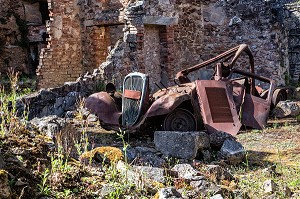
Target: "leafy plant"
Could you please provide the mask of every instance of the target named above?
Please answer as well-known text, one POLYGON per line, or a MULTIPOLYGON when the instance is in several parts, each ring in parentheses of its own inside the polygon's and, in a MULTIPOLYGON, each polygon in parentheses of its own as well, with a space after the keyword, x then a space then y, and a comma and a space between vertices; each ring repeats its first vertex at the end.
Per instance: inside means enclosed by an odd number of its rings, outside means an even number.
MULTIPOLYGON (((122 131, 121 128, 117 134, 118 138, 121 139, 122 142, 124 155, 125 159, 125 163, 128 164, 127 159, 127 150, 129 146, 128 142, 125 141, 125 139, 126 131, 122 131)), ((128 138, 129 140, 129 137, 128 138)))
POLYGON ((87 115, 84 112, 85 103, 84 99, 80 98, 77 103, 77 108, 78 110, 75 116, 75 118, 81 122, 81 135, 79 140, 74 140, 74 144, 77 151, 77 153, 79 156, 83 153, 88 151, 89 142, 87 134, 87 128, 89 124, 87 119, 87 115))
POLYGON ((51 157, 51 171, 52 173, 56 172, 60 172, 65 173, 71 170, 71 166, 68 164, 68 160, 64 156, 62 153, 62 149, 60 146, 58 149, 58 153, 52 156, 51 157))
POLYGON ((46 195, 46 196, 50 195, 51 191, 50 187, 47 184, 49 173, 50 175, 49 169, 44 169, 46 170, 42 173, 41 178, 42 179, 41 183, 36 186, 38 186, 38 190, 42 195, 46 195))
POLYGON ((4 87, 0 87, 0 111, 1 115, 0 120, 0 134, 3 138, 6 132, 13 132, 18 128, 20 127, 18 122, 16 106, 18 96, 17 92, 18 86, 18 81, 19 73, 14 71, 11 67, 8 72, 8 75, 11 87, 11 90, 8 94, 5 90, 4 87))

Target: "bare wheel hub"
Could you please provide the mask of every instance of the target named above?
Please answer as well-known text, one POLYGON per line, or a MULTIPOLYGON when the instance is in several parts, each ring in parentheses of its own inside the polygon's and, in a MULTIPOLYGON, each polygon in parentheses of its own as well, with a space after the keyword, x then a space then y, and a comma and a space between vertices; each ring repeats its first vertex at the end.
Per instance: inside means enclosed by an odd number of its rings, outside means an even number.
POLYGON ((166 116, 163 126, 164 130, 169 131, 195 131, 196 129, 196 121, 192 113, 185 109, 180 108, 176 109, 172 112, 166 116))

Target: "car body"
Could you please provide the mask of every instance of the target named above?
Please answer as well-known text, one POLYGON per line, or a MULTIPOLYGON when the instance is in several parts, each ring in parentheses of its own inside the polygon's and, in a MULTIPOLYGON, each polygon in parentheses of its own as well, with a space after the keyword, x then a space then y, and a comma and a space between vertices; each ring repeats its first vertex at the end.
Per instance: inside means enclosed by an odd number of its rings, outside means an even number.
POLYGON ((126 76, 124 80, 122 94, 117 92, 113 84, 109 83, 107 87, 106 92, 102 92, 93 94, 86 99, 86 106, 90 111, 98 116, 102 126, 107 129, 119 130, 119 128, 128 130, 147 129, 154 127, 169 131, 194 131, 206 129, 208 133, 213 133, 217 131, 223 131, 235 135, 237 134, 242 125, 253 128, 260 129, 265 128, 271 107, 280 100, 286 98, 286 94, 284 89, 275 89, 275 84, 273 80, 255 74, 253 56, 249 48, 246 44, 242 44, 227 51, 213 58, 191 67, 178 72, 176 76, 174 86, 166 87, 161 83, 157 85, 159 90, 150 96, 149 91, 149 79, 148 75, 137 72, 131 73, 126 76), (188 75, 192 72, 197 71, 212 65, 214 63, 214 74, 210 79, 190 81, 188 75), (241 70, 234 67, 243 52, 247 55, 249 63, 248 67, 249 71, 241 70), (267 86, 267 89, 260 88, 256 83, 258 81, 267 86))

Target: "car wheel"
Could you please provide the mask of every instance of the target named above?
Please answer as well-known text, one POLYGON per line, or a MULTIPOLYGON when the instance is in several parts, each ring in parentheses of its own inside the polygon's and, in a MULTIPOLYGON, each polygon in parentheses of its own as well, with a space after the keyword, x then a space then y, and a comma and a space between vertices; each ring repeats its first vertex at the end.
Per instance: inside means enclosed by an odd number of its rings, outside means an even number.
POLYGON ((197 129, 197 124, 195 119, 192 113, 189 111, 185 109, 179 108, 177 108, 166 116, 163 123, 163 129, 166 131, 196 131, 197 129))
POLYGON ((283 101, 287 100, 287 94, 285 90, 283 89, 275 89, 275 91, 273 93, 272 100, 272 104, 274 108, 278 103, 279 101, 283 101))

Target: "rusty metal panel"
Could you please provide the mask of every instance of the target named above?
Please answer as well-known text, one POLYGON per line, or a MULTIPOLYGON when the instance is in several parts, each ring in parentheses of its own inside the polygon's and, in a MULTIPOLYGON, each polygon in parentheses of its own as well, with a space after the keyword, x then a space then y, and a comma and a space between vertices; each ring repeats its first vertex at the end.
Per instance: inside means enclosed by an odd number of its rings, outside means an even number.
POLYGON ((270 104, 267 100, 248 94, 246 94, 244 99, 244 103, 242 109, 242 123, 247 126, 252 128, 261 129, 265 127, 269 114, 270 108, 270 104))
POLYGON ((139 91, 124 89, 124 94, 122 95, 126 98, 138 100, 140 100, 141 96, 141 92, 139 91))
POLYGON ((234 81, 229 84, 232 85, 233 95, 234 102, 236 106, 237 113, 240 113, 240 109, 242 104, 243 104, 244 100, 245 90, 246 90, 244 85, 242 85, 234 81))
POLYGON ((171 112, 182 103, 187 100, 191 100, 193 95, 194 92, 195 94, 195 84, 193 83, 186 83, 188 84, 183 84, 179 86, 174 86, 167 89, 163 89, 153 94, 153 96, 152 96, 155 100, 154 102, 148 110, 146 114, 146 117, 150 117, 167 114, 171 112))
POLYGON ((99 119, 102 124, 106 124, 119 125, 119 118, 121 114, 121 113, 118 109, 117 105, 115 103, 114 99, 106 92, 98 92, 100 93, 95 93, 89 96, 85 101, 85 106, 93 113, 97 115, 99 119))
POLYGON ((154 102, 148 110, 146 114, 147 117, 151 117, 160 115, 164 115, 169 113, 172 111, 183 102, 187 100, 191 99, 190 95, 186 94, 178 93, 169 93, 171 94, 167 94, 161 97, 154 102))
POLYGON ((227 97, 225 88, 219 88, 209 87, 205 87, 205 89, 207 96, 209 104, 210 112, 211 110, 212 121, 215 123, 231 123, 233 122, 232 115, 229 104, 227 100, 223 100, 227 98, 227 97))
POLYGON ((196 88, 200 106, 201 112, 203 118, 203 122, 206 128, 209 133, 213 133, 219 131, 223 131, 235 135, 237 134, 241 126, 239 119, 233 99, 232 91, 226 82, 222 81, 210 80, 196 80, 196 88))

